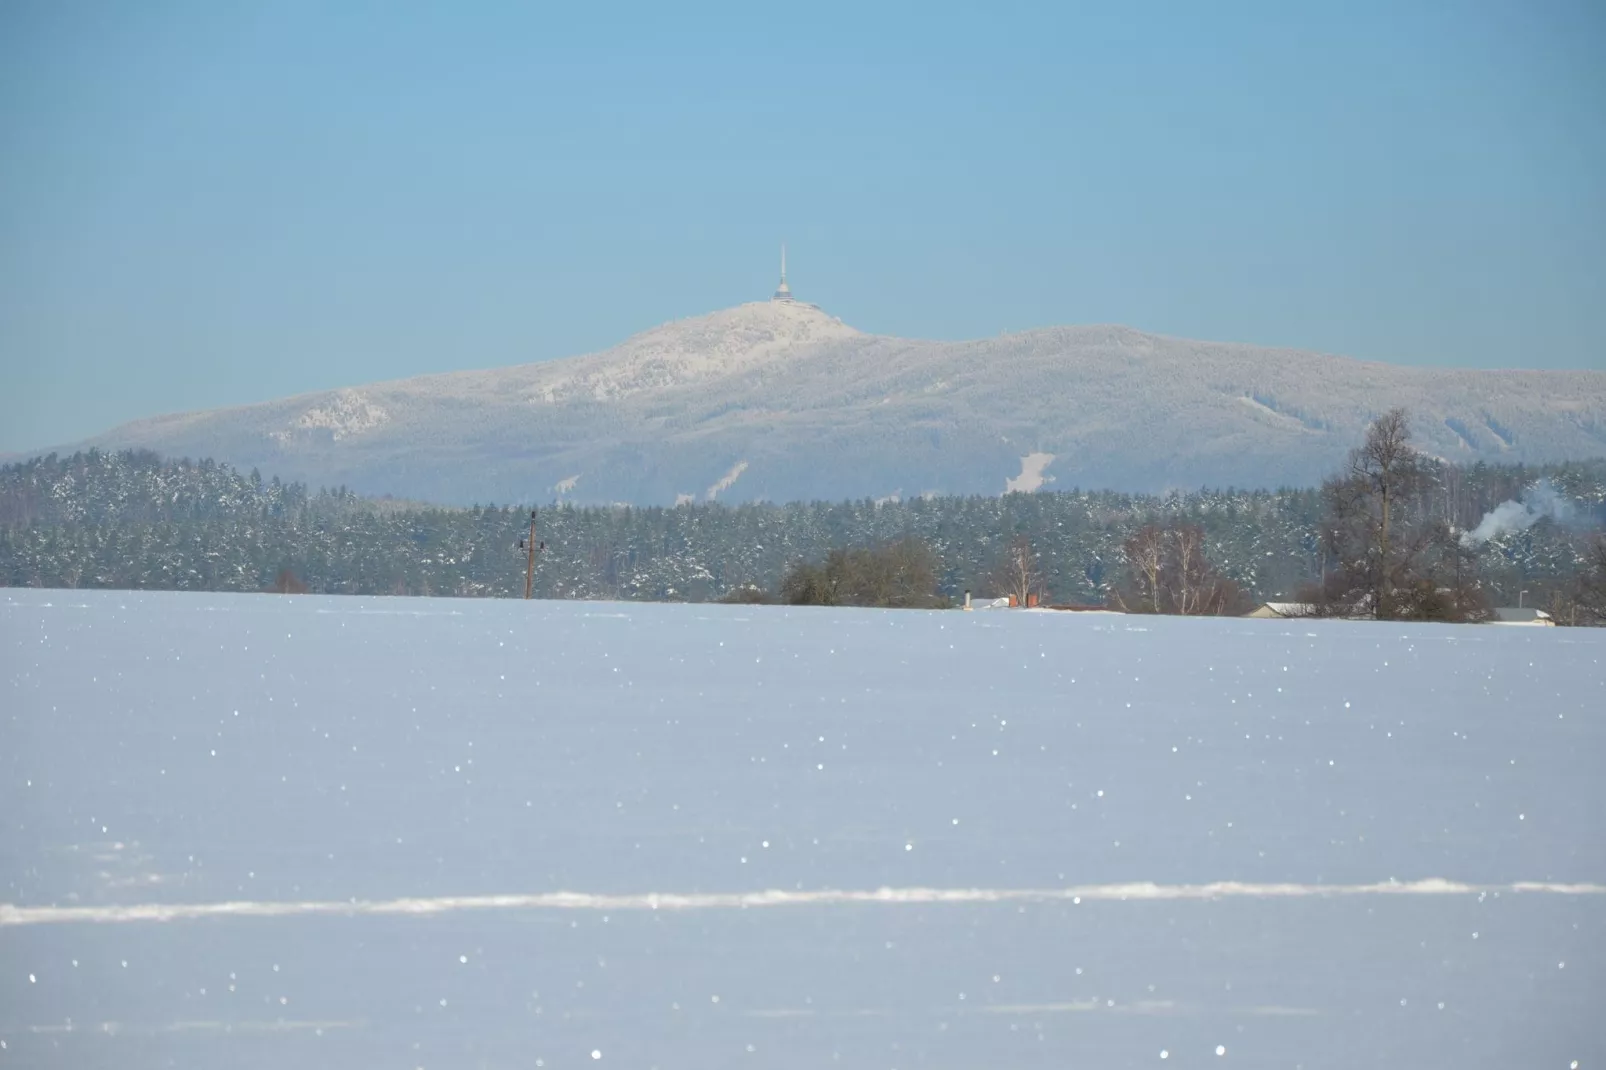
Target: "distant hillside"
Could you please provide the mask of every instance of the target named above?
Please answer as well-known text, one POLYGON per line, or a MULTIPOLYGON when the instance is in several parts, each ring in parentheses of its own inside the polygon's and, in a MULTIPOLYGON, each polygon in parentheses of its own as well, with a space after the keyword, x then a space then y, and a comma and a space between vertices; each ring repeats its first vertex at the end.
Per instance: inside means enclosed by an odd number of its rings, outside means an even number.
POLYGON ((149 448, 171 457, 208 457, 306 482, 455 504, 564 497, 577 502, 663 504, 686 500, 794 500, 977 494, 1077 485, 1147 492, 1181 487, 1313 485, 1337 464, 1377 413, 1396 404, 1412 411, 1417 444, 1449 462, 1541 463, 1606 455, 1606 372, 1479 371, 1406 368, 1304 352, 1166 338, 1119 327, 1054 328, 954 344, 864 335, 811 305, 765 301, 669 324, 595 355, 486 371, 435 375, 126 424, 83 445, 149 448))
MULTIPOLYGON (((452 509, 406 507, 239 472, 223 464, 163 462, 150 453, 94 453, 0 466, 0 586, 93 587, 252 591, 264 589, 282 568, 290 568, 316 593, 514 596, 523 592, 525 557, 514 545, 528 523, 527 507, 452 509)), ((1166 498, 1082 491, 923 499, 894 503, 709 504, 640 508, 562 506, 539 511, 540 535, 548 545, 535 574, 541 597, 703 600, 752 584, 772 589, 785 569, 799 560, 819 560, 834 546, 865 546, 910 535, 925 541, 939 557, 942 592, 983 591, 1004 547, 1018 534, 1030 538, 1055 599, 1100 602, 1120 578, 1122 542, 1141 524, 1174 517, 1205 528, 1211 559, 1258 598, 1286 597, 1318 573, 1318 494, 1299 491, 1200 491, 1166 498)), ((1571 504, 1571 531, 1546 519, 1483 543, 1477 565, 1496 603, 1515 602, 1521 590, 1538 605, 1579 566, 1582 531, 1606 525, 1606 461, 1541 469, 1481 466, 1459 472, 1454 493, 1431 498, 1463 530, 1544 476, 1571 504)))

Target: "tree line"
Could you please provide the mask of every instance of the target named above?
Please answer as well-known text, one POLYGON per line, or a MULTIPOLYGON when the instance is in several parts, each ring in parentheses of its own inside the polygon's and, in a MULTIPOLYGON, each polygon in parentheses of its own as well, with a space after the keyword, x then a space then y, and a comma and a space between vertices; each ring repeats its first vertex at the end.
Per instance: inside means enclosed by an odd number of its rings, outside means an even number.
MULTIPOLYGON (((1266 600, 1310 602, 1336 614, 1365 606, 1361 579, 1386 575, 1388 585, 1371 610, 1388 616, 1437 614, 1427 603, 1477 592, 1487 604, 1577 604, 1593 567, 1594 535, 1606 521, 1606 460, 1547 466, 1455 466, 1417 455, 1408 467, 1339 472, 1321 488, 1212 489, 1149 496, 1077 489, 995 497, 628 508, 551 504, 538 508, 539 536, 548 544, 535 572, 540 597, 693 600, 739 597, 841 604, 935 605, 955 602, 967 591, 1076 604, 1105 604, 1143 612, 1229 613, 1266 600), (1568 523, 1549 516, 1450 553, 1449 532, 1465 534, 1490 512, 1540 487, 1548 488, 1572 510, 1568 523), (1389 521, 1378 527, 1386 482, 1389 521)), ((327 593, 516 597, 523 594, 524 562, 515 540, 528 529, 528 504, 442 509, 357 495, 342 488, 316 490, 208 461, 165 460, 147 452, 89 452, 0 466, 0 585, 258 591, 276 586, 327 593)))
POLYGON ((1509 499, 1484 512, 1476 525, 1457 523, 1454 508, 1438 508, 1439 500, 1451 501, 1459 488, 1458 475, 1412 448, 1409 413, 1397 407, 1376 418, 1341 470, 1322 484, 1321 575, 1299 592, 1299 609, 1312 615, 1387 620, 1476 621, 1490 618, 1493 594, 1507 594, 1487 583, 1483 574, 1484 546, 1506 535, 1519 535, 1543 520, 1570 534, 1575 563, 1570 580, 1535 593, 1561 623, 1603 623, 1606 611, 1601 592, 1606 585, 1606 538, 1599 513, 1586 517, 1541 479, 1519 499, 1509 499))

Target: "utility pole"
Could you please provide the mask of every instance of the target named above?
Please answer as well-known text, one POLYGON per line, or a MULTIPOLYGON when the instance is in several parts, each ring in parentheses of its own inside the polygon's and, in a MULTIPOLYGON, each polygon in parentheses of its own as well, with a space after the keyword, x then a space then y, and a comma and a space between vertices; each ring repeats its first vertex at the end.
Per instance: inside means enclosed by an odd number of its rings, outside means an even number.
POLYGON ((521 540, 521 544, 527 549, 527 571, 526 575, 525 600, 533 598, 533 571, 537 549, 544 550, 544 541, 538 545, 535 537, 536 529, 536 510, 531 508, 529 534, 527 540, 521 540))

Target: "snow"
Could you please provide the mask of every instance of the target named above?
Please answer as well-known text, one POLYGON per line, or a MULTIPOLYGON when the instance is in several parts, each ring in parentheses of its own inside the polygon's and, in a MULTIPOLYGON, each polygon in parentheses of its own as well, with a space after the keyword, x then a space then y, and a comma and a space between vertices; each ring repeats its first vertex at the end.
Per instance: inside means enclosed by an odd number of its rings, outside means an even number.
POLYGON ((1026 493, 1034 492, 1054 481, 1054 477, 1044 475, 1045 471, 1055 458, 1053 453, 1035 452, 1021 457, 1021 471, 1017 476, 1005 479, 1005 493, 1021 492, 1026 493))
POLYGON ((1050 328, 973 341, 931 341, 862 333, 821 309, 797 302, 759 301, 666 323, 591 354, 479 370, 446 372, 230 408, 145 419, 57 450, 147 448, 169 457, 204 457, 309 483, 450 505, 516 501, 578 474, 577 501, 659 506, 708 486, 738 457, 751 464, 743 480, 720 497, 726 501, 877 498, 898 487, 930 493, 996 495, 1006 487, 1087 486, 1162 493, 1180 486, 1312 486, 1337 469, 1378 411, 1396 404, 1410 409, 1420 449, 1435 456, 1529 464, 1596 456, 1602 448, 1594 415, 1606 408, 1606 371, 1548 372, 1399 368, 1306 352, 1163 337, 1106 325, 1050 328))
POLYGON ((707 500, 712 501, 716 499, 719 493, 730 488, 749 466, 747 460, 741 460, 736 463, 718 480, 708 488, 705 495, 707 500))
POLYGON ((599 1051, 612 1066, 1153 1066, 1271 1067, 1597 1065, 1606 1054, 1595 1020, 1606 973, 1606 786, 1600 777, 1606 632, 1333 622, 538 602, 11 591, 0 601, 0 1037, 15 1065, 587 1065, 599 1051))
POLYGON ((676 321, 635 335, 606 353, 578 358, 559 366, 536 366, 538 385, 533 388, 531 403, 550 404, 582 396, 596 402, 618 401, 631 396, 716 377, 723 377, 774 361, 800 359, 816 348, 857 338, 860 332, 812 305, 796 302, 751 302, 705 315, 676 321))
POLYGON ((390 415, 386 409, 357 391, 343 388, 328 395, 327 404, 308 407, 288 429, 271 432, 269 436, 282 443, 288 443, 297 436, 297 432, 326 430, 335 441, 354 436, 380 427, 390 421, 390 415))

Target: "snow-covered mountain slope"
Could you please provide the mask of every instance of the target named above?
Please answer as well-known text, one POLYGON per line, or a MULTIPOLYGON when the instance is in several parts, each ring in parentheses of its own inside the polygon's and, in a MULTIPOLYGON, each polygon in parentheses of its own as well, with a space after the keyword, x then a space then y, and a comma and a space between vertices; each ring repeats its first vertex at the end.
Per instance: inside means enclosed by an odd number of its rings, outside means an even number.
POLYGON ((690 498, 732 500, 909 496, 932 492, 987 494, 1079 485, 1150 491, 1177 486, 1309 484, 1331 471, 1377 412, 1399 404, 1411 410, 1420 447, 1453 461, 1550 461, 1606 454, 1606 372, 1480 371, 1397 367, 1299 351, 1174 339, 1114 326, 1053 328, 953 344, 863 334, 810 304, 762 301, 664 325, 598 354, 491 370, 434 375, 307 395, 239 408, 169 416, 127 424, 77 446, 149 447, 167 455, 210 457, 308 482, 452 503, 548 500, 666 504, 690 498))

